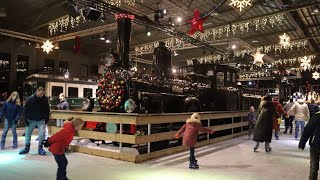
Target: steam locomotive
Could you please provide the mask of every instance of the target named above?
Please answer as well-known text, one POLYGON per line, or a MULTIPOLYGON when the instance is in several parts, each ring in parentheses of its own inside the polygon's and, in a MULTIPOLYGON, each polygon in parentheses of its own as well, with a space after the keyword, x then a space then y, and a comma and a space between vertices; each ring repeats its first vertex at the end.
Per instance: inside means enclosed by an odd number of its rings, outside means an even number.
MULTIPOLYGON (((153 69, 151 75, 143 74, 136 74, 130 71, 129 50, 129 46, 131 31, 131 19, 123 17, 117 19, 118 27, 118 53, 112 53, 113 58, 113 62, 111 66, 107 67, 104 76, 98 82, 97 99, 101 107, 101 111, 111 112, 160 113, 174 113, 187 112, 210 111, 232 111, 247 108, 254 103, 257 104, 260 100, 250 97, 243 97, 244 90, 238 88, 236 80, 237 78, 236 70, 227 66, 210 64, 197 64, 195 60, 192 66, 183 67, 176 69, 176 73, 172 72, 171 51, 166 47, 164 42, 159 42, 159 46, 154 50, 153 69), (243 101, 250 101, 244 105, 243 101)), ((159 127, 153 126, 152 133, 159 131, 163 132, 178 129, 182 124, 178 124, 172 125, 166 124, 159 127)), ((131 125, 123 128, 123 133, 132 134, 145 131, 145 127, 135 127, 131 125)), ((158 142, 157 146, 160 143, 167 145, 169 142, 158 142)), ((115 131, 110 131, 110 133, 115 133, 115 131)), ((100 129, 102 132, 106 129, 100 129)), ((108 129, 116 129, 114 128, 105 128, 108 129)))

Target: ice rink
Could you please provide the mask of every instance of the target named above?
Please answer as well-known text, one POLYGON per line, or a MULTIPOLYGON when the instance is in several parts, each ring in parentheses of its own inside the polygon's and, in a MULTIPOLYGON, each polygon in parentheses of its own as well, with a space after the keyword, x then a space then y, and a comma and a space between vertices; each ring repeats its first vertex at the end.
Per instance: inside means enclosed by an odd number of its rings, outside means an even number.
MULTIPOLYGON (((245 136, 221 142, 204 147, 196 149, 196 156, 201 169, 197 170, 188 170, 188 152, 184 152, 152 160, 138 164, 129 163, 121 161, 103 158, 77 153, 68 153, 67 157, 69 161, 68 168, 68 177, 72 180, 175 180, 240 180, 301 180, 308 179, 309 165, 309 147, 304 151, 298 150, 297 146, 298 141, 294 139, 293 135, 281 135, 279 141, 273 140, 271 145, 273 149, 271 153, 264 152, 264 143, 257 152, 253 152, 253 148, 254 142, 250 140, 245 136)), ((12 150, 11 145, 12 138, 10 131, 5 150, 0 151, 0 180, 54 180, 57 166, 51 153, 46 156, 37 155, 37 141, 32 142, 32 149, 29 155, 18 155, 18 150, 12 150)), ((23 147, 23 143, 24 137, 19 136, 19 149, 23 147)), ((33 136, 33 140, 37 137, 33 136)))

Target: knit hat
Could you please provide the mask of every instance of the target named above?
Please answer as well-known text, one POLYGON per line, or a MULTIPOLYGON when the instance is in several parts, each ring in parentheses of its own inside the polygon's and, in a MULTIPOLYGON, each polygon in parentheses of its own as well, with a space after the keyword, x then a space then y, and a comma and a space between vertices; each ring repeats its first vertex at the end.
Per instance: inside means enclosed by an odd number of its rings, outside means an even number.
POLYGON ((196 123, 201 124, 201 122, 200 115, 197 113, 193 113, 191 116, 191 118, 187 119, 186 123, 196 123))

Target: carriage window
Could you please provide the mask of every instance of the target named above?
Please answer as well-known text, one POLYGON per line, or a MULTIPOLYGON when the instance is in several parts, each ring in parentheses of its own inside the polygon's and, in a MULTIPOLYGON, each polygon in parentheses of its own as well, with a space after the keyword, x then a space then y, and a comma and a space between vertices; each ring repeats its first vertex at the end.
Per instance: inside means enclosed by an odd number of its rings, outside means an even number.
POLYGON ((224 72, 217 72, 217 76, 216 74, 217 78, 217 87, 224 87, 224 72))
POLYGON ((92 95, 93 91, 91 88, 84 88, 83 93, 83 97, 86 97, 88 92, 89 93, 91 98, 93 94, 92 95))
POLYGON ((52 59, 45 59, 44 66, 44 71, 47 71, 45 72, 49 71, 53 71, 54 69, 54 60, 52 59))
POLYGON ((68 97, 78 97, 78 88, 70 87, 68 89, 68 97))
POLYGON ((52 90, 51 95, 53 97, 59 96, 60 93, 63 93, 63 87, 59 86, 52 86, 52 90))
POLYGON ((227 72, 227 81, 230 81, 230 72, 227 72))

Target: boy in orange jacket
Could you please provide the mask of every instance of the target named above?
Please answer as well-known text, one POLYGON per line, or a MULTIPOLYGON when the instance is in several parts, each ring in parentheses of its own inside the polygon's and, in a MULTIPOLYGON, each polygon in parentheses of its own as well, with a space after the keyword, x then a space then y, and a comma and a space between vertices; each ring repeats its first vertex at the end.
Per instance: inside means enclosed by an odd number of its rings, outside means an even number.
POLYGON ((68 162, 64 153, 66 148, 71 142, 76 132, 77 131, 81 129, 84 124, 83 120, 79 118, 71 118, 71 121, 65 123, 63 129, 62 129, 58 132, 43 142, 45 147, 49 147, 49 151, 53 153, 55 160, 56 161, 58 166, 57 175, 57 180, 68 180, 67 176, 66 175, 66 170, 68 162))

